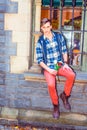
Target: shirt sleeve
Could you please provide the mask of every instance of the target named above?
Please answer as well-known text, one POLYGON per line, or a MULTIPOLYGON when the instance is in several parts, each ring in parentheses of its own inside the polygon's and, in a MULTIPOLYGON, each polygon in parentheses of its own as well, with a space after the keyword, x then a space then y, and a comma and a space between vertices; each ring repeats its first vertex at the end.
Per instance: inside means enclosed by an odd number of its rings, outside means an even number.
POLYGON ((43 52, 41 44, 40 45, 39 39, 36 45, 36 59, 38 64, 40 64, 40 62, 43 62, 43 52))
POLYGON ((61 43, 60 43, 62 47, 61 48, 62 53, 67 53, 67 48, 66 41, 63 35, 60 35, 60 37, 61 43))

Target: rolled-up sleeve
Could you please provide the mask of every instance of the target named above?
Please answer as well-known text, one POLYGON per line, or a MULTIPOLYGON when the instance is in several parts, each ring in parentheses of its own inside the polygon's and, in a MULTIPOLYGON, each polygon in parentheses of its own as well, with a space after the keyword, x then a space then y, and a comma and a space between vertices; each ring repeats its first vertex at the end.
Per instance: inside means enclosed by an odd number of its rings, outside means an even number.
POLYGON ((40 62, 43 62, 43 52, 41 44, 38 42, 37 41, 36 48, 36 59, 38 64, 40 64, 40 62))

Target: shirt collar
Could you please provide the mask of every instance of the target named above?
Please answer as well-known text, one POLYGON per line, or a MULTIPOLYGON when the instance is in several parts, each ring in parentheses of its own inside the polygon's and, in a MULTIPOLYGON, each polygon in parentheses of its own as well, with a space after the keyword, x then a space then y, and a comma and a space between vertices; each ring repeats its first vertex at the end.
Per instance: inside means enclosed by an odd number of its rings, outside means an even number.
MULTIPOLYGON (((55 35, 53 31, 51 31, 53 35, 54 38, 55 36, 55 35)), ((46 39, 46 37, 47 36, 43 35, 43 38, 46 39)))

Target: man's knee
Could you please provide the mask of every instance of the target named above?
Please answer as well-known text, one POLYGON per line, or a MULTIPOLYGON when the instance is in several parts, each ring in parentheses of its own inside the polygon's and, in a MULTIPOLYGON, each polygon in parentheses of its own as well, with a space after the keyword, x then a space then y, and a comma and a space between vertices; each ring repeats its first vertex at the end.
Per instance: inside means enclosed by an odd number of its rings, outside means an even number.
POLYGON ((75 75, 76 76, 74 72, 69 73, 67 74, 68 76, 68 78, 73 79, 71 80, 75 79, 75 75))
POLYGON ((74 72, 70 74, 70 78, 75 79, 75 73, 74 72))
POLYGON ((55 85, 53 84, 48 84, 48 87, 52 89, 53 88, 55 88, 55 85))

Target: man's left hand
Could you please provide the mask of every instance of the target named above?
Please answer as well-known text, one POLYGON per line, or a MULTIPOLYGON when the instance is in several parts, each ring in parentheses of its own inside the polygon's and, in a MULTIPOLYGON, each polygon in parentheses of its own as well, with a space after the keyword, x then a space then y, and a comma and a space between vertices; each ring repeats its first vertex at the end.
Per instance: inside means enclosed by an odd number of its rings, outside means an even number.
POLYGON ((69 70, 73 70, 68 66, 69 65, 65 63, 63 66, 63 69, 69 70))

